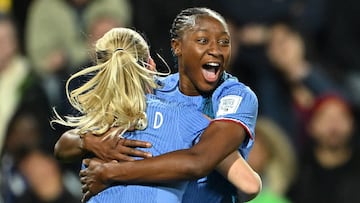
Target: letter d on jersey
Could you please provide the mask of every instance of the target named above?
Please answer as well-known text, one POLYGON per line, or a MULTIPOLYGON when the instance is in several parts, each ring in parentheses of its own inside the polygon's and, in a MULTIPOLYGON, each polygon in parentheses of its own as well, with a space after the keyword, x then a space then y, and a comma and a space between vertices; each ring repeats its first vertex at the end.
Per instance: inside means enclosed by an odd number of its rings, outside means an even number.
POLYGON ((154 129, 156 129, 160 128, 163 122, 163 114, 162 116, 161 112, 156 112, 155 114, 154 127, 153 125, 154 129))

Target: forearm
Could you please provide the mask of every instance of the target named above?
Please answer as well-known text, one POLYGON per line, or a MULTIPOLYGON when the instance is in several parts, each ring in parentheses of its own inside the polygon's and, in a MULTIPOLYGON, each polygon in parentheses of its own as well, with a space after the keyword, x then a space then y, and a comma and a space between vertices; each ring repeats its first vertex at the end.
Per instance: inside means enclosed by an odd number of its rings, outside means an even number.
POLYGON ((207 163, 201 160, 197 159, 196 155, 192 155, 187 152, 183 151, 175 151, 177 152, 172 152, 165 155, 152 158, 148 158, 143 160, 131 162, 113 163, 108 164, 108 167, 103 171, 103 175, 106 176, 105 180, 112 182, 135 183, 158 182, 156 183, 178 180, 190 180, 199 178, 207 175, 211 170, 211 168, 214 168, 213 164, 207 163), (199 164, 194 164, 197 162, 199 164))
POLYGON ((195 145, 191 148, 186 150, 180 150, 155 157, 133 162, 117 163, 116 164, 112 163, 107 164, 106 168, 102 174, 104 180, 109 181, 132 183, 145 182, 163 182, 177 180, 185 180, 196 179, 205 176, 213 170, 219 163, 239 146, 245 137, 245 133, 242 127, 236 124, 227 122, 218 122, 220 123, 210 125, 203 134, 199 143, 195 145))
POLYGON ((77 132, 77 130, 72 130, 65 132, 59 139, 56 143, 54 149, 54 154, 57 159, 64 162, 68 162, 80 159, 86 153, 84 149, 83 151, 82 145, 83 146, 82 140, 77 132))
POLYGON ((239 199, 246 202, 251 200, 255 198, 261 190, 262 186, 262 182, 260 177, 248 164, 239 153, 238 151, 235 151, 228 156, 217 166, 217 170, 233 184, 237 188, 238 192, 239 199))

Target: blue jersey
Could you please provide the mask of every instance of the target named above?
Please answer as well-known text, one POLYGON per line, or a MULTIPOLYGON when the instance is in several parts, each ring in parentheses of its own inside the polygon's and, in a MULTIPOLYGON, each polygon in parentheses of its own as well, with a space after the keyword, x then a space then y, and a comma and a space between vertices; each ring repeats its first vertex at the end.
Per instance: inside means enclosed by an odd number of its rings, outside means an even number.
MULTIPOLYGON (((151 148, 141 149, 141 150, 150 152, 154 156, 166 153, 172 151, 191 147, 199 136, 208 125, 210 121, 199 111, 192 105, 182 104, 178 102, 169 102, 157 99, 154 95, 147 95, 147 108, 146 112, 148 120, 148 125, 146 129, 142 131, 126 132, 123 136, 128 139, 136 139, 150 142, 153 146, 151 148)), ((171 183, 161 184, 131 185, 115 185, 108 188, 90 199, 89 202, 93 203, 97 202, 116 203, 122 202, 131 203, 178 203, 182 202, 182 197, 186 188, 188 181, 177 181, 171 183)))
MULTIPOLYGON (((248 154, 252 147, 254 142, 255 132, 254 134, 258 110, 258 101, 256 96, 253 91, 228 73, 224 73, 220 85, 212 94, 208 99, 201 96, 188 96, 181 93, 178 88, 179 80, 179 74, 175 73, 165 78, 160 81, 163 86, 155 92, 158 97, 169 100, 196 104, 197 108, 215 120, 225 120, 235 122, 242 126, 246 131, 248 136, 239 148, 240 152, 245 159, 247 159, 248 154)), ((194 202, 201 203, 206 203, 237 202, 234 198, 236 191, 235 189, 228 181, 215 171, 208 176, 195 181, 190 182, 184 196, 183 201, 185 203, 190 203, 194 202)))

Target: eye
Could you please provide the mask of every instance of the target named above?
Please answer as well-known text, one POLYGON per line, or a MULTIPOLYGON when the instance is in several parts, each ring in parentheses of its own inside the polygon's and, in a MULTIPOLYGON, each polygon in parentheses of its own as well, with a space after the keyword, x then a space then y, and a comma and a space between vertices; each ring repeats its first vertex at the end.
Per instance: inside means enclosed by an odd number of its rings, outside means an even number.
POLYGON ((204 44, 208 43, 208 39, 204 38, 198 38, 197 41, 199 44, 204 44))
POLYGON ((228 39, 221 39, 218 41, 218 45, 219 44, 222 46, 229 46, 230 44, 230 40, 228 39))

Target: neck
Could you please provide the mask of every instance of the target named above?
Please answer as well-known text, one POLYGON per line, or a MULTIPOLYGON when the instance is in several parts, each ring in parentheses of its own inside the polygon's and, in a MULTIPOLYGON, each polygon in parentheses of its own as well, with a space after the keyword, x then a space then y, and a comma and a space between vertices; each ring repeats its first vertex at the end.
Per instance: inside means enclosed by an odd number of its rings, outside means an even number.
POLYGON ((186 74, 179 73, 179 88, 180 92, 184 94, 184 95, 191 96, 196 96, 200 95, 200 93, 189 79, 190 78, 184 77, 182 76, 186 74))

